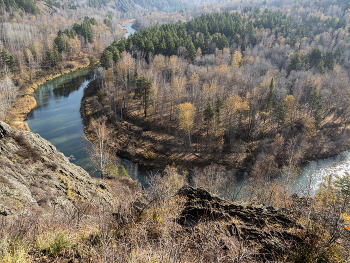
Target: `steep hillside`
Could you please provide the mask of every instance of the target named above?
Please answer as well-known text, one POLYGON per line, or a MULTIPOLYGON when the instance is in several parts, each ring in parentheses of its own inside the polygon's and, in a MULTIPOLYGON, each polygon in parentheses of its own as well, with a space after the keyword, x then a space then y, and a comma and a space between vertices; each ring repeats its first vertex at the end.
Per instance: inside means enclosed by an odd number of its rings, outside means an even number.
POLYGON ((0 121, 0 210, 6 214, 12 214, 24 209, 29 210, 46 210, 52 208, 67 208, 79 202, 87 200, 98 206, 103 205, 108 206, 113 205, 114 201, 109 189, 106 184, 90 177, 88 173, 81 168, 69 162, 69 159, 55 149, 53 145, 38 135, 28 132, 13 131, 6 123, 0 121))

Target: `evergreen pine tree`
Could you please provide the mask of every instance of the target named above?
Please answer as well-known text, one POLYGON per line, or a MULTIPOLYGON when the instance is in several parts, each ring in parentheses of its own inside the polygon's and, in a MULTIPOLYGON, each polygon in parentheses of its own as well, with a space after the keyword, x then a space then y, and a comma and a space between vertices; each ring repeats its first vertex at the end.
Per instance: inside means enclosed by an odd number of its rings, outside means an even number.
POLYGON ((207 124, 208 125, 212 119, 215 114, 215 111, 210 102, 208 100, 207 104, 207 108, 204 111, 204 120, 207 124))
POLYGON ((194 62, 194 60, 196 56, 196 50, 194 46, 192 41, 190 40, 189 40, 186 47, 188 52, 188 56, 192 62, 193 60, 194 62))
POLYGON ((290 72, 293 70, 299 70, 302 63, 302 61, 301 61, 299 53, 296 53, 293 57, 289 65, 288 64, 287 72, 287 76, 289 76, 290 72))
POLYGON ((102 66, 106 69, 108 69, 110 66, 110 64, 113 60, 113 56, 112 51, 111 53, 108 49, 104 50, 101 56, 100 63, 101 61, 101 66, 102 66))
POLYGON ((325 74, 326 72, 326 70, 324 68, 324 62, 322 59, 316 67, 316 68, 321 74, 325 74))
POLYGON ((95 67, 96 69, 98 66, 98 60, 93 56, 91 56, 90 59, 89 68, 89 72, 91 76, 94 74, 95 67))

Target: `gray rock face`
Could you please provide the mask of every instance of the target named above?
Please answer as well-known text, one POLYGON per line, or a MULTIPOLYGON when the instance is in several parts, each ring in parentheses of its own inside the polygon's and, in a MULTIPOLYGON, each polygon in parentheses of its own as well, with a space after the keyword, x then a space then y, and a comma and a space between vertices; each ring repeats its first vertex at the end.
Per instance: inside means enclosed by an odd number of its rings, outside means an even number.
POLYGON ((43 210, 65 208, 72 207, 79 203, 88 203, 94 206, 111 206, 115 203, 108 187, 97 179, 93 178, 83 169, 69 162, 68 158, 56 150, 55 146, 38 135, 30 132, 13 131, 6 123, 0 121, 0 211, 7 214, 12 214, 25 209, 43 210))
POLYGON ((0 122, 0 139, 4 137, 6 134, 10 134, 14 132, 13 131, 11 127, 7 124, 3 122, 0 122))

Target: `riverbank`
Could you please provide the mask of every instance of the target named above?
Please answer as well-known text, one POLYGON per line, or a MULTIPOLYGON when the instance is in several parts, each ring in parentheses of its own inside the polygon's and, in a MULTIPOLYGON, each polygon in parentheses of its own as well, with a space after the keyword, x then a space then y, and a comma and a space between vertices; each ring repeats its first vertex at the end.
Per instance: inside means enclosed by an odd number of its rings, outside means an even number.
POLYGON ((27 118, 27 115, 36 107, 37 103, 32 95, 38 87, 46 82, 65 74, 87 67, 89 64, 88 54, 83 54, 73 61, 70 61, 65 68, 60 68, 48 70, 42 70, 38 71, 36 77, 32 80, 25 80, 23 84, 22 83, 20 87, 19 94, 16 100, 13 104, 7 116, 6 121, 13 129, 19 130, 30 131, 28 124, 24 122, 27 118))
MULTIPOLYGON (((130 160, 146 169, 163 168, 168 165, 177 165, 185 169, 201 168, 213 164, 221 165, 230 170, 250 171, 279 174, 283 168, 291 163, 295 167, 314 160, 318 160, 334 156, 349 149, 350 141, 348 137, 349 129, 340 124, 332 125, 326 123, 312 133, 307 133, 302 123, 296 123, 294 128, 285 126, 283 131, 277 130, 273 133, 266 129, 264 137, 259 137, 254 140, 248 138, 245 140, 243 129, 241 139, 237 139, 230 148, 221 136, 205 143, 205 137, 192 135, 192 143, 189 147, 187 136, 177 129, 176 125, 159 127, 152 121, 152 117, 144 118, 139 118, 131 111, 125 112, 123 123, 117 123, 113 113, 107 122, 107 126, 112 132, 109 146, 119 157, 130 160)), ((83 120, 85 134, 89 137, 94 135, 89 125, 91 119, 96 119, 102 116, 110 116, 107 104, 103 107, 97 102, 96 95, 97 89, 91 84, 86 90, 82 99, 80 112, 83 120)))

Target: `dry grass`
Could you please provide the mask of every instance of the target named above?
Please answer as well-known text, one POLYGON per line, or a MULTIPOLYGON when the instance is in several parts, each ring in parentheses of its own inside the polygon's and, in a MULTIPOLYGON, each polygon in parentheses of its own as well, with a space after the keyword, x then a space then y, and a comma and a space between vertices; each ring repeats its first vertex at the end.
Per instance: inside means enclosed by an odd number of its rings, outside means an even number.
MULTIPOLYGON (((307 206, 307 200, 293 197, 289 199, 290 217, 296 217, 303 228, 290 228, 290 233, 302 237, 305 243, 290 247, 284 254, 270 254, 260 251, 261 247, 237 236, 229 235, 227 226, 232 224, 238 226, 242 223, 234 218, 229 222, 224 220, 210 221, 200 221, 192 227, 179 225, 177 219, 185 206, 186 200, 175 195, 178 189, 187 181, 186 176, 178 173, 176 169, 168 167, 162 175, 157 174, 151 177, 149 182, 150 186, 147 190, 142 189, 139 184, 129 179, 109 180, 103 180, 112 189, 116 204, 113 208, 97 207, 85 201, 75 201, 75 207, 58 210, 53 209, 44 214, 40 214, 35 211, 25 211, 12 217, 0 217, 0 262, 138 262, 262 262, 262 258, 269 258, 281 262, 315 262, 322 259, 328 260, 323 262, 346 262, 350 255, 345 249, 348 242, 344 238, 328 243, 332 234, 330 228, 313 218, 330 218, 330 214, 325 214, 326 208, 318 205, 307 206)), ((213 167, 205 173, 213 175, 214 190, 218 189, 220 183, 226 184, 217 174, 221 172, 219 167, 213 167)), ((276 245, 285 243, 283 239, 276 238, 271 241, 276 245)), ((269 225, 270 232, 278 231, 278 226, 269 225)), ((272 197, 276 201, 278 195, 272 197)))
POLYGON ((62 210, 53 210, 45 214, 40 214, 34 211, 26 211, 15 216, 0 218, 0 262, 7 262, 71 262, 79 261, 90 262, 250 262, 251 250, 231 239, 227 241, 227 248, 223 249, 222 244, 224 233, 216 233, 211 222, 204 223, 196 229, 185 229, 176 222, 183 207, 185 200, 181 198, 174 198, 177 189, 185 183, 185 176, 178 174, 174 168, 168 168, 164 176, 156 175, 151 179, 148 191, 142 195, 137 195, 141 190, 137 184, 128 179, 128 186, 122 181, 112 180, 107 182, 114 190, 113 194, 118 202, 116 206, 110 209, 99 207, 83 202, 76 203, 75 207, 62 210), (228 260, 241 257, 240 261, 228 260), (238 253, 241 249, 245 253, 238 253))

